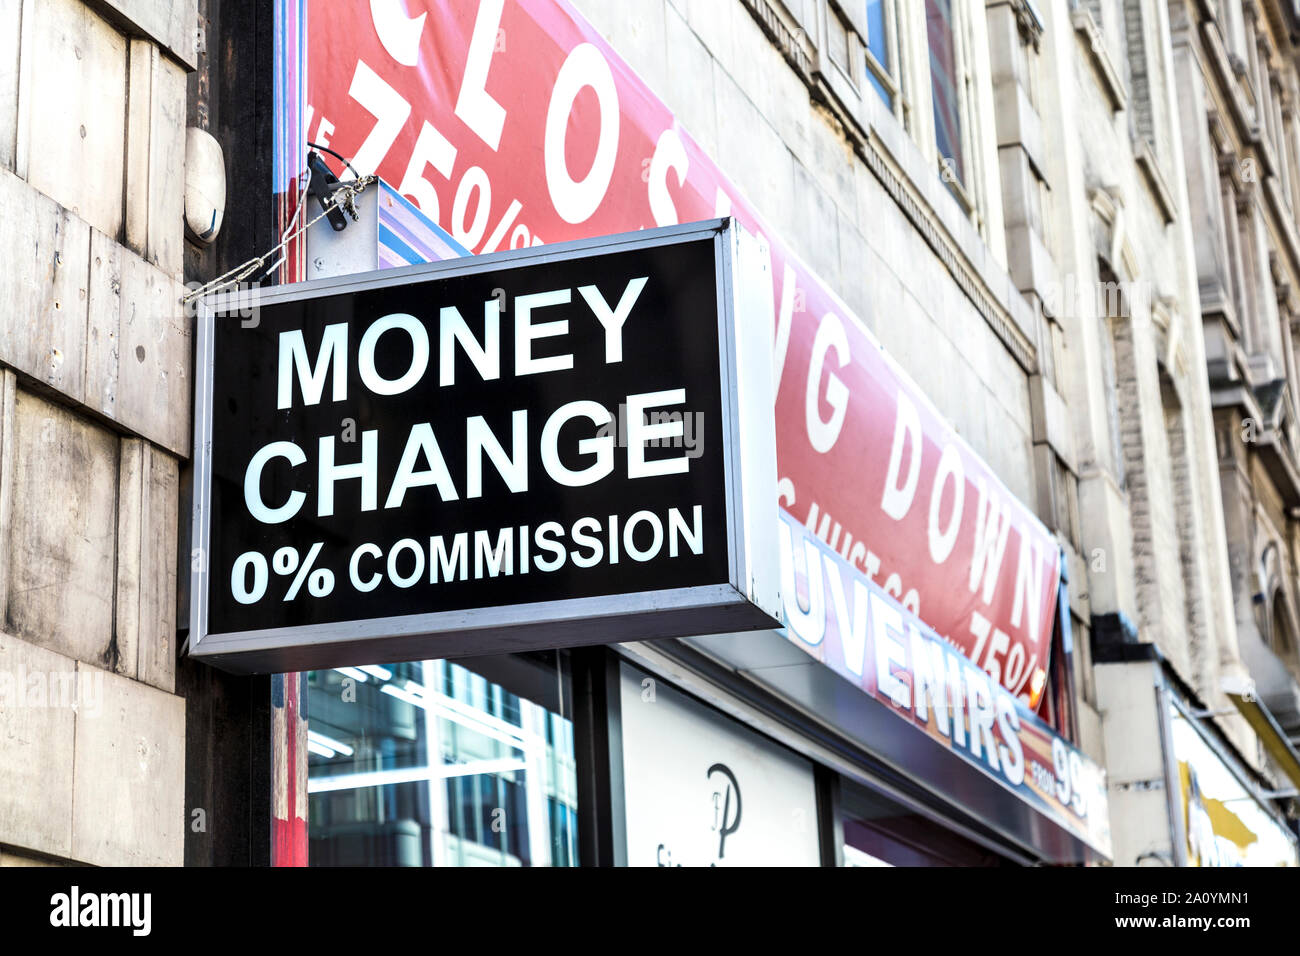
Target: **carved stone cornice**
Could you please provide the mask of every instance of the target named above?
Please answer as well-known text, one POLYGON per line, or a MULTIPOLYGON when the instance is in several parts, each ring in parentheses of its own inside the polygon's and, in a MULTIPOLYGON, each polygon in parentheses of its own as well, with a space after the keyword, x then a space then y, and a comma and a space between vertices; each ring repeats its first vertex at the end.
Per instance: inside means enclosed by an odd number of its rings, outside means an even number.
POLYGON ((1041 38, 1044 31, 1044 26, 1036 8, 1033 0, 1009 0, 1022 41, 1027 45, 1032 46, 1035 52, 1039 51, 1041 38))

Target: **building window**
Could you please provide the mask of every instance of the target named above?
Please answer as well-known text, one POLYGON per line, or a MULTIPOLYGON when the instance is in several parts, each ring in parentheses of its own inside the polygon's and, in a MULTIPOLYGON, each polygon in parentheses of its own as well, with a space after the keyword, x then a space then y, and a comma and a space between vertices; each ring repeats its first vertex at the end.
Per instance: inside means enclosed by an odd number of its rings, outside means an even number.
POLYGON ((945 173, 945 181, 962 185, 967 182, 963 151, 962 100, 964 83, 960 72, 954 18, 954 0, 925 0, 936 145, 945 173))
POLYGON ((1220 196, 1222 208, 1222 239, 1226 255, 1223 276, 1227 285, 1226 292, 1234 320, 1239 323, 1245 323, 1244 277, 1242 262, 1241 235, 1237 217, 1238 207, 1237 191, 1229 173, 1232 163, 1223 163, 1220 181, 1220 196))
POLYGON ((1274 596, 1271 617, 1271 629, 1267 636, 1267 643, 1287 665, 1294 665, 1296 659, 1295 652, 1295 639, 1291 623, 1291 619, 1285 603, 1283 593, 1280 588, 1274 596))
POLYGON ((1297 153, 1297 128, 1295 110, 1290 104, 1294 102, 1296 94, 1293 92, 1284 99, 1288 104, 1282 115, 1282 128, 1283 142, 1279 161, 1285 168, 1283 178, 1287 197, 1294 220, 1300 207, 1300 157, 1297 153))
POLYGON ((1196 521, 1193 482, 1194 462, 1188 434, 1182 399, 1171 372, 1161 364, 1159 374, 1170 476, 1169 500, 1172 505, 1182 588, 1183 619, 1188 636, 1193 679, 1201 693, 1208 696, 1214 692, 1214 661, 1205 650, 1214 644, 1207 632, 1200 585, 1200 551, 1196 542, 1196 521))
POLYGON ((896 54, 895 13, 892 0, 866 0, 867 26, 867 49, 866 53, 868 78, 881 98, 892 111, 896 111, 900 92, 896 54))
POLYGON ((827 47, 829 58, 840 70, 847 77, 856 84, 857 80, 849 63, 849 52, 851 47, 850 32, 849 27, 832 5, 828 11, 827 24, 827 47))
POLYGON ((350 667, 310 672, 308 679, 308 793, 309 861, 311 865, 493 866, 577 866, 576 771, 566 659, 563 654, 538 654, 475 660, 472 668, 444 660, 350 667))
POLYGON ((1245 192, 1236 196, 1236 220, 1238 237, 1239 287, 1239 315, 1246 354, 1250 355, 1263 352, 1265 347, 1263 335, 1259 284, 1261 280, 1259 250, 1257 245, 1258 227, 1253 188, 1248 186, 1245 192))
POLYGON ((1132 414, 1133 408, 1124 408, 1121 390, 1127 387, 1131 391, 1135 386, 1132 381, 1121 380, 1121 375, 1128 370, 1124 364, 1131 349, 1131 338, 1127 328, 1128 318, 1123 292, 1118 279, 1104 264, 1099 263, 1098 305, 1104 313, 1104 320, 1100 327, 1101 337, 1101 364, 1103 393, 1106 397, 1110 444, 1109 451, 1113 476, 1117 486, 1123 490, 1127 480, 1127 465, 1123 437, 1123 415, 1132 414))

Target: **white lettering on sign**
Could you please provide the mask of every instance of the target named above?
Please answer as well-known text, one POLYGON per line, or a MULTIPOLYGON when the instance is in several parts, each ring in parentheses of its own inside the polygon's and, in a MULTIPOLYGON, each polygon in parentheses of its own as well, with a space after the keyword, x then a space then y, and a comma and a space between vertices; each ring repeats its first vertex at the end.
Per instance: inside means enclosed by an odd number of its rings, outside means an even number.
MULTIPOLYGON (((480 415, 465 419, 463 470, 454 476, 431 423, 417 422, 407 431, 396 471, 380 476, 380 435, 375 429, 362 432, 359 460, 341 461, 334 435, 320 436, 316 451, 316 515, 323 517, 335 514, 335 486, 356 481, 362 512, 379 509, 381 482, 387 482, 382 508, 401 508, 412 490, 432 486, 443 502, 482 497, 486 474, 495 475, 512 495, 528 491, 528 410, 516 409, 507 429, 496 428, 480 415)), ((589 399, 566 403, 547 415, 539 435, 542 472, 559 486, 580 487, 606 479, 614 472, 616 446, 624 446, 628 478, 634 479, 687 473, 691 464, 683 414, 663 410, 687 404, 687 390, 680 388, 627 395, 625 427, 617 442, 610 432, 617 412, 589 399), (566 465, 563 448, 573 448, 585 467, 566 465), (680 448, 680 454, 663 454, 665 448, 680 448)), ((517 296, 514 301, 514 374, 533 375, 568 371, 574 366, 572 353, 538 355, 537 342, 571 334, 569 317, 537 322, 537 312, 581 303, 604 339, 604 362, 615 365, 623 360, 623 332, 649 279, 643 276, 628 280, 614 306, 595 285, 564 288, 517 296)), ((429 331, 423 321, 408 313, 392 313, 376 319, 361 333, 355 364, 361 385, 372 394, 390 396, 408 392, 425 378, 433 361, 429 331), (391 344, 386 354, 400 356, 399 367, 380 369, 379 350, 391 344)), ((290 409, 296 400, 305 406, 348 400, 349 324, 326 325, 313 356, 300 329, 279 335, 277 407, 290 409)), ((485 300, 480 333, 455 306, 437 309, 437 386, 455 386, 459 354, 482 381, 499 380, 502 366, 501 303, 497 298, 485 300)), ((251 515, 261 523, 278 524, 294 518, 306 503, 307 493, 293 489, 282 501, 267 503, 262 492, 268 470, 283 477, 308 463, 308 452, 291 442, 277 440, 256 451, 245 470, 244 499, 251 515)), ((624 528, 632 544, 623 550, 634 559, 660 546, 639 544, 650 527, 643 521, 624 528)), ((536 542, 544 555, 553 553, 549 538, 536 542)), ((672 536, 669 543, 675 554, 679 538, 672 536)), ((652 540, 662 541, 662 527, 652 540)), ((699 540, 686 536, 695 548, 699 540)))
POLYGON ((564 370, 573 368, 573 356, 568 354, 539 358, 533 357, 532 344, 537 339, 568 334, 568 321, 563 319, 544 322, 532 322, 532 314, 535 309, 569 304, 571 300, 571 289, 562 289, 519 296, 515 303, 515 375, 525 375, 564 370))
POLYGON ((646 423, 647 413, 650 409, 675 405, 685 405, 687 390, 679 388, 629 396, 627 401, 628 473, 630 479, 684 473, 688 471, 689 463, 685 452, 679 456, 646 460, 645 450, 652 442, 658 445, 671 444, 676 440, 684 449, 684 420, 680 416, 664 421, 646 423))
POLYGON ((459 496, 449 472, 431 425, 427 422, 415 424, 412 428, 397 473, 385 502, 384 509, 401 508, 407 489, 432 485, 438 489, 442 501, 458 500, 459 496), (416 466, 422 458, 429 466, 417 471, 416 466))
POLYGON ((375 510, 377 506, 378 431, 368 430, 362 433, 361 461, 347 464, 335 464, 335 439, 333 435, 321 437, 319 441, 318 498, 317 517, 334 515, 334 487, 336 482, 347 480, 359 480, 361 484, 361 511, 375 510))
POLYGON ((244 492, 246 505, 255 519, 268 525, 286 521, 298 512, 307 496, 301 491, 292 491, 286 502, 280 506, 270 507, 264 502, 261 492, 261 475, 267 464, 276 457, 286 459, 293 468, 306 462, 306 455, 296 444, 286 441, 277 441, 264 446, 252 456, 245 472, 244 492))
POLYGON ((1031 541, 1027 536, 1022 535, 1011 623, 1013 627, 1020 627, 1026 610, 1028 614, 1028 627, 1027 636, 1032 643, 1037 644, 1039 640, 1039 609, 1043 600, 1043 566, 1038 560, 1031 541))
POLYGON ((1013 701, 1009 694, 999 692, 996 696, 996 708, 997 720, 1002 741, 999 745, 999 760, 1001 768, 1009 783, 1018 787, 1025 780, 1025 761, 1023 747, 1020 737, 1021 722, 1013 701))
POLYGON ((632 513, 620 528, 619 515, 579 517, 567 529, 557 521, 546 521, 537 525, 474 530, 429 536, 426 542, 407 537, 398 541, 386 552, 374 542, 365 542, 354 547, 348 565, 351 584, 358 591, 367 594, 386 580, 407 589, 426 577, 429 584, 446 584, 478 579, 525 574, 535 571, 552 574, 568 565, 587 569, 607 560, 616 564, 621 553, 638 562, 649 562, 667 550, 671 556, 703 553, 703 508, 696 504, 687 511, 671 506, 664 515, 645 509, 632 513))
POLYGON ((541 434, 541 452, 544 468, 559 484, 575 487, 591 484, 609 475, 614 468, 614 440, 612 435, 600 435, 579 439, 576 449, 580 455, 593 457, 594 461, 585 469, 573 470, 563 464, 559 456, 559 434, 564 425, 573 420, 584 417, 596 426, 607 426, 614 421, 611 411, 595 401, 576 401, 564 404, 548 420, 541 434))
POLYGON ((332 373, 332 402, 345 401, 347 391, 347 323, 337 323, 325 328, 315 363, 311 363, 301 329, 282 333, 279 340, 278 398, 277 407, 282 411, 291 407, 293 373, 297 375, 305 405, 315 405, 321 401, 326 382, 332 373))
MULTIPOLYGON (((783 515, 779 528, 780 562, 788 632, 792 640, 807 648, 817 647, 827 663, 868 686, 895 707, 927 725, 996 776, 1016 788, 1026 780, 1027 760, 1021 733, 1021 717, 1014 697, 999 680, 999 675, 977 669, 939 641, 926 635, 923 626, 817 543, 813 534, 801 532, 796 544, 794 520, 783 515), (838 636, 838 650, 827 637, 830 633, 838 636), (844 577, 850 577, 852 602, 844 577)), ((980 645, 993 628, 977 614, 984 630, 980 645)))
POLYGON ((411 105, 366 63, 358 60, 349 92, 350 96, 375 118, 375 125, 352 158, 352 165, 362 175, 371 175, 376 171, 403 128, 411 111, 411 105))
POLYGON ((973 558, 971 562, 969 589, 973 593, 979 589, 982 580, 982 600, 986 605, 991 603, 996 588, 1011 521, 1001 501, 989 492, 983 479, 977 480, 978 499, 973 558))
POLYGON ((901 390, 897 395, 895 427, 884 491, 881 502, 881 509, 894 520, 903 520, 910 509, 917 487, 920 473, 922 434, 919 416, 914 404, 901 390), (903 471, 903 458, 907 455, 906 477, 900 482, 903 471))
POLYGON ((437 222, 440 215, 440 203, 433 185, 424 175, 425 167, 431 167, 445 179, 451 179, 458 151, 430 122, 424 121, 408 164, 398 187, 399 192, 410 197, 426 215, 437 222))
POLYGON ((486 84, 495 48, 505 0, 481 0, 470 41, 464 74, 455 107, 455 114, 487 145, 494 151, 498 150, 507 112, 486 90, 486 84))
POLYGON ((943 647, 939 644, 926 640, 918 629, 912 628, 910 635, 910 648, 913 677, 914 708, 919 720, 927 720, 932 707, 939 731, 946 736, 949 732, 949 711, 943 647))
POLYGON ((845 647, 845 659, 851 671, 857 676, 861 676, 861 663, 864 659, 868 625, 869 588, 861 581, 855 578, 851 583, 853 599, 851 613, 839 565, 829 561, 824 567, 826 582, 830 591, 836 626, 845 647))
POLYGON ((960 528, 966 486, 964 470, 960 453, 953 443, 944 446, 932 488, 929 515, 928 540, 931 559, 937 564, 943 564, 953 551, 960 528), (950 484, 952 488, 952 500, 946 526, 942 526, 941 511, 945 490, 950 484))
POLYGON ((467 498, 477 498, 482 496, 483 454, 489 457, 498 474, 512 493, 525 492, 528 486, 527 459, 527 410, 520 409, 512 412, 512 433, 511 450, 508 454, 500 441, 482 416, 472 416, 467 421, 466 433, 467 455, 467 498))
POLYGON ((455 384, 455 345, 459 344, 481 379, 485 381, 499 379, 501 374, 500 353, 500 302, 496 298, 484 302, 484 334, 481 342, 474 334, 459 311, 453 307, 445 307, 440 310, 439 367, 439 385, 444 388, 455 384))
POLYGON ((419 47, 427 12, 412 18, 406 15, 402 0, 370 0, 371 16, 376 33, 386 51, 397 63, 413 68, 418 62, 419 47))
POLYGON ((824 454, 834 446, 844 422, 849 400, 849 390, 840 378, 825 368, 828 353, 834 351, 837 368, 844 368, 850 361, 849 343, 841 320, 833 313, 827 313, 819 326, 813 342, 805 405, 805 419, 809 440, 814 449, 824 454), (819 393, 824 371, 826 383, 824 399, 833 411, 828 418, 822 419, 820 407, 822 397, 819 393))
POLYGON ((820 553, 812 539, 806 536, 802 537, 803 577, 806 583, 805 597, 801 599, 796 582, 800 576, 796 563, 796 552, 790 527, 781 521, 778 530, 781 542, 780 554, 782 587, 781 592, 785 617, 790 628, 795 631, 806 644, 813 646, 820 644, 825 634, 826 622, 825 604, 820 553))
MULTIPOLYGON (((408 391, 422 380, 430 361, 429 338, 423 322, 405 313, 385 316, 370 325, 362 336, 358 358, 363 384, 375 394, 394 395, 408 391), (381 336, 393 329, 407 334, 413 355, 406 371, 396 379, 385 378, 375 369, 374 352, 381 336)), ((301 329, 282 333, 279 340, 277 407, 283 411, 293 406, 295 380, 304 405, 319 404, 328 385, 332 402, 348 400, 348 324, 338 323, 326 326, 314 360, 309 353, 301 329)), ((500 301, 494 298, 485 300, 483 335, 478 337, 456 307, 439 309, 439 386, 455 386, 455 353, 458 346, 483 381, 501 377, 500 301)), ((535 356, 534 344, 537 340, 568 335, 571 329, 567 317, 538 323, 532 314, 539 309, 572 304, 573 288, 516 296, 514 312, 515 374, 522 375, 571 369, 572 355, 535 356)), ((622 330, 648 280, 646 276, 629 280, 613 309, 594 285, 576 289, 605 338, 607 364, 622 361, 622 330)))
POLYGON ((675 129, 669 127, 659 136, 647 173, 648 196, 651 213, 657 226, 676 225, 679 221, 674 202, 668 188, 668 174, 670 170, 674 173, 678 188, 684 184, 689 166, 689 158, 680 137, 675 129))
POLYGON ((557 214, 569 224, 583 223, 592 216, 604 198, 614 171, 619 136, 620 114, 617 88, 608 63, 598 47, 584 42, 574 47, 565 60, 557 76, 548 107, 544 135, 544 164, 547 187, 557 214), (566 155, 569 120, 578 95, 585 87, 595 91, 599 107, 599 123, 595 156, 585 177, 577 181, 570 176, 566 155))
POLYGON ((429 346, 428 335, 422 323, 412 315, 400 313, 385 316, 368 327, 361 340, 358 361, 359 373, 363 382, 372 393, 380 395, 397 395, 408 390, 421 380, 428 365, 429 357, 429 346), (411 363, 405 372, 395 379, 384 378, 377 370, 375 364, 375 350, 381 337, 390 330, 400 330, 409 337, 412 354, 411 363))
POLYGON ((897 608, 885 601, 877 599, 871 607, 875 653, 875 667, 879 689, 899 707, 907 708, 911 706, 911 699, 908 685, 895 675, 895 668, 906 668, 905 646, 902 642, 903 622, 902 614, 897 608))
MULTIPOLYGON (((612 475, 615 441, 608 431, 615 413, 594 400, 566 403, 547 417, 541 432, 541 469, 554 484, 569 487, 589 485, 612 475), (566 424, 584 419, 593 423, 592 433, 574 442, 577 454, 595 459, 590 466, 575 471, 564 464, 560 457, 561 432, 566 424)), ((654 409, 687 402, 685 388, 626 396, 625 407, 634 413, 627 426, 627 476, 632 479, 687 473, 691 459, 684 449, 682 419, 644 423, 643 418, 655 418, 654 409), (676 442, 683 445, 683 453, 649 460, 645 450, 676 442)), ((485 459, 510 494, 528 492, 528 411, 517 409, 503 438, 482 416, 467 417, 465 431, 464 498, 472 499, 484 496, 485 459)), ((433 485, 443 502, 456 500, 462 496, 431 423, 415 423, 407 433, 398 467, 389 480, 383 508, 401 508, 409 490, 433 485)), ((380 433, 370 430, 362 432, 360 461, 336 462, 337 443, 332 435, 319 438, 317 476, 317 516, 334 515, 336 484, 349 481, 359 481, 361 512, 378 510, 380 433)), ((279 524, 296 516, 307 498, 301 490, 293 490, 282 504, 267 504, 261 494, 264 473, 275 459, 287 460, 290 471, 308 462, 305 450, 290 441, 277 441, 264 446, 253 455, 245 472, 244 499, 251 515, 264 524, 279 524)))
POLYGON ((616 307, 611 309, 596 286, 592 285, 579 287, 579 292, 605 330, 606 350, 606 362, 612 364, 622 361, 622 328, 647 281, 649 277, 639 277, 632 280, 625 289, 616 307))

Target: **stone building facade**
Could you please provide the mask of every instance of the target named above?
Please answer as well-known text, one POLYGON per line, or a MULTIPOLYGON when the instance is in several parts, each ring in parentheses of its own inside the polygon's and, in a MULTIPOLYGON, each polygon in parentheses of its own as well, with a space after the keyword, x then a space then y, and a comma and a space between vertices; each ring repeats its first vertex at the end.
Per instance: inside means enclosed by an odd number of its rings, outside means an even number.
MULTIPOLYGON (((1213 36, 1221 24, 1186 18, 1181 5, 1131 0, 843 5, 832 2, 705 4, 663 1, 618 8, 590 1, 578 5, 736 174, 762 212, 818 257, 814 261, 975 448, 1057 534, 1067 559, 1074 635, 1075 719, 1079 744, 1109 766, 1117 863, 1172 852, 1167 782, 1155 700, 1133 688, 1134 666, 1112 661, 1114 642, 1146 644, 1211 711, 1217 729, 1255 769, 1270 774, 1253 733, 1221 691, 1262 673, 1248 637, 1276 617, 1291 620, 1286 496, 1265 478, 1294 473, 1286 441, 1285 380, 1266 388, 1270 420, 1248 387, 1234 427, 1217 377, 1226 374, 1207 294, 1211 239, 1199 171, 1210 162, 1217 191, 1222 153, 1198 146, 1208 135, 1202 76, 1213 64, 1194 55, 1187 32, 1213 36), (934 80, 936 55, 956 64, 956 146, 938 134, 945 91, 934 80), (1244 417, 1262 423, 1256 442, 1226 441, 1244 417), (855 55, 867 63, 858 87, 847 82, 839 60, 855 55), (1262 611, 1250 561, 1273 575, 1262 611), (936 41, 936 14, 952 23, 953 48, 936 41), (825 122, 808 123, 805 97, 825 122), (1094 642, 1109 660, 1094 669, 1094 642)), ((1253 360, 1276 381, 1290 368, 1290 335, 1277 332, 1289 260, 1259 251, 1248 307, 1266 306, 1275 358, 1253 360)), ((1284 199, 1285 167, 1261 154, 1251 237, 1289 252, 1289 233, 1262 217, 1284 199)), ((1273 43, 1275 103, 1266 129, 1288 130, 1283 62, 1289 48, 1254 32, 1250 45, 1273 43)), ((1295 692, 1294 670, 1276 670, 1269 700, 1295 692)), ((1285 37, 1290 14, 1278 8, 1267 19, 1285 37)), ((1231 2, 1218 5, 1225 25, 1237 15, 1231 2)))
POLYGON ((190 452, 191 330, 178 303, 183 290, 186 83, 196 57, 195 5, 127 0, 5 0, 0 5, 0 205, 3 209, 0 332, 0 669, 7 681, 0 754, 6 782, 0 793, 0 863, 56 860, 95 864, 176 865, 182 862, 185 822, 185 701, 176 693, 179 473, 190 452))
POLYGON ((1178 105, 1185 151, 1197 278, 1204 329, 1230 571, 1229 582, 1240 654, 1262 697, 1292 738, 1300 736, 1300 700, 1297 696, 1297 524, 1300 484, 1297 450, 1295 334, 1298 320, 1297 281, 1300 277, 1300 129, 1297 125, 1297 46, 1300 24, 1295 5, 1284 3, 1226 4, 1213 20, 1190 3, 1169 6, 1179 90, 1178 105))
MULTIPOLYGON (((1065 559, 1073 650, 1056 707, 1080 748, 1108 769, 1116 864, 1176 859, 1170 776, 1152 682, 1162 673, 1204 709, 1208 726, 1266 787, 1285 784, 1256 734, 1224 693, 1254 685, 1290 733, 1300 732, 1299 477, 1294 323, 1300 316, 1300 137, 1295 7, 1281 0, 578 0, 577 8, 650 85, 757 208, 862 319, 968 443, 1057 536, 1065 559)), ((178 658, 178 584, 188 565, 183 495, 190 452, 192 323, 178 306, 185 280, 208 280, 272 238, 265 144, 242 149, 266 131, 269 1, 0 0, 0 185, 8 266, 0 275, 0 452, 0 670, 101 689, 97 704, 1 711, 0 767, 22 769, 0 793, 0 862, 180 863, 224 860, 191 826, 194 811, 251 801, 248 784, 224 786, 209 738, 218 727, 241 727, 235 745, 263 757, 270 724, 246 723, 266 685, 206 675, 178 658), (213 248, 185 239, 185 134, 188 126, 211 130, 225 149, 230 182, 253 183, 227 209, 227 235, 213 248)))

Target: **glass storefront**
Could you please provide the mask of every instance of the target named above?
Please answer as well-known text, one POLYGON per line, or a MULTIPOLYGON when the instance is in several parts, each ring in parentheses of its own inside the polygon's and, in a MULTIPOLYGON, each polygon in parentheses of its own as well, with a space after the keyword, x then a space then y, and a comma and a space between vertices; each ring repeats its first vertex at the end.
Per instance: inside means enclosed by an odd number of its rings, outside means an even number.
POLYGON ((943 807, 930 814, 920 805, 835 772, 791 741, 720 707, 731 695, 709 698, 605 649, 592 649, 348 667, 309 672, 307 706, 309 864, 323 866, 576 866, 579 862, 578 821, 597 835, 584 845, 588 863, 599 863, 600 840, 615 841, 617 864, 644 866, 826 865, 835 859, 847 866, 997 866, 1027 860, 1004 840, 946 824, 943 807), (581 714, 576 730, 587 760, 581 769, 575 757, 575 714, 581 714), (612 762, 602 768, 597 755, 605 746, 612 762), (590 795, 580 808, 577 794, 590 795))
POLYGON ((566 655, 552 653, 454 662, 437 660, 314 671, 308 677, 309 829, 310 865, 448 866, 569 866, 577 864, 576 787, 572 714, 566 655))

